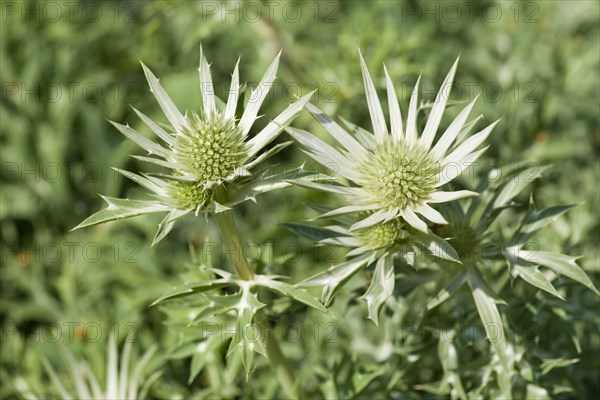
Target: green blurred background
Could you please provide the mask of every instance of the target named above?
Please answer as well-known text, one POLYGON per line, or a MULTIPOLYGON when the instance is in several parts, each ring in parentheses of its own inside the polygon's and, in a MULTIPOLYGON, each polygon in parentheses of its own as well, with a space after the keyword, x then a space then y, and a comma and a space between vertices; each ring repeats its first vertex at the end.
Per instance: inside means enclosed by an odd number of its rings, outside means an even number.
MULTIPOLYGON (((2 179, 0 203, 1 277, 2 363, 3 397, 13 393, 12 379, 18 375, 33 378, 42 374, 35 362, 42 340, 27 348, 23 339, 46 326, 71 322, 108 325, 134 323, 143 348, 157 339, 167 347, 174 339, 164 332, 162 313, 146 306, 174 282, 190 260, 189 246, 199 246, 206 237, 216 237, 212 226, 190 218, 154 249, 149 247, 159 218, 144 217, 70 233, 70 229, 103 205, 98 195, 140 197, 144 194, 109 168, 118 167, 136 171, 145 167, 128 156, 143 152, 112 128, 106 119, 130 124, 149 136, 135 116, 131 104, 157 121, 166 121, 147 87, 139 60, 149 66, 181 109, 198 109, 200 102, 197 69, 201 43, 211 64, 217 93, 226 94, 233 65, 241 55, 241 80, 256 85, 273 57, 283 49, 277 84, 260 113, 265 115, 252 130, 257 131, 295 97, 317 87, 316 103, 331 115, 343 117, 370 129, 357 54, 360 45, 381 95, 385 86, 382 67, 384 61, 401 94, 403 110, 417 75, 423 72, 423 99, 431 101, 456 56, 461 56, 452 100, 467 101, 482 93, 474 112, 483 114, 486 122, 504 118, 489 140, 491 146, 482 162, 497 166, 519 161, 554 165, 534 187, 538 206, 583 203, 541 235, 541 244, 569 254, 584 255, 581 264, 592 277, 599 276, 599 129, 600 5, 597 1, 455 2, 415 1, 320 1, 292 2, 281 0, 274 2, 160 1, 82 2, 2 2, 0 77, 2 85, 0 128, 2 179)), ((246 238, 262 244, 276 236, 282 244, 298 241, 279 223, 303 220, 313 215, 304 203, 330 201, 317 194, 295 188, 267 195, 239 210, 246 238)), ((299 279, 327 265, 342 255, 312 257, 309 242, 302 242, 307 255, 276 268, 299 279)), ((293 148, 281 153, 276 161, 284 165, 302 163, 304 154, 293 148)), ((304 112, 294 124, 322 135, 323 131, 304 112)), ((597 392, 599 384, 588 381, 600 366, 592 362, 589 372, 576 377, 597 392)), ((185 376, 188 372, 181 366, 172 368, 169 377, 185 376)), ((274 255, 284 257, 281 245, 274 255)), ((85 340, 79 330, 75 342, 85 340)))

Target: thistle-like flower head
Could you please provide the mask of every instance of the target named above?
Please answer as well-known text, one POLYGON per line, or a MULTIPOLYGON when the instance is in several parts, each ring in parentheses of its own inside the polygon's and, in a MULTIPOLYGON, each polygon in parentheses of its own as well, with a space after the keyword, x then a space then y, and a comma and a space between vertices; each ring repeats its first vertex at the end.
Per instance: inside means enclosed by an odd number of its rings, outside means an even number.
POLYGON ((265 152, 260 151, 274 139, 307 103, 313 93, 308 94, 289 106, 254 137, 249 138, 249 132, 274 81, 280 55, 276 56, 257 87, 252 92, 242 116, 238 119, 236 113, 240 91, 238 62, 234 69, 227 101, 225 107, 218 107, 209 66, 201 48, 199 74, 202 108, 200 113, 190 112, 182 114, 164 90, 155 76, 143 63, 142 66, 152 92, 170 124, 170 129, 165 129, 135 108, 136 113, 163 143, 159 144, 145 137, 127 125, 110 122, 121 132, 148 152, 148 156, 133 156, 137 159, 167 168, 171 173, 154 175, 141 175, 121 170, 117 171, 151 191, 155 201, 136 201, 103 197, 109 206, 85 220, 77 228, 148 213, 169 213, 160 225, 154 243, 163 238, 172 228, 176 220, 192 212, 220 212, 246 200, 252 200, 256 194, 283 187, 289 184, 273 175, 263 180, 252 169, 265 159, 285 147, 288 143, 280 144, 265 152))
POLYGON ((343 177, 348 184, 338 185, 298 181, 302 185, 342 195, 350 204, 327 213, 323 216, 332 216, 353 213, 365 213, 364 217, 350 227, 350 231, 360 230, 380 224, 385 224, 399 218, 410 227, 422 232, 428 232, 428 225, 421 217, 436 224, 446 224, 444 217, 429 205, 446 202, 477 194, 466 190, 450 192, 440 191, 441 187, 454 179, 486 150, 478 148, 488 136, 497 122, 490 125, 475 135, 454 143, 462 132, 464 138, 472 124, 467 124, 467 119, 475 101, 471 102, 454 120, 434 145, 434 141, 447 103, 458 61, 454 63, 441 88, 433 105, 422 135, 417 133, 417 122, 419 78, 411 96, 406 124, 402 120, 401 111, 392 80, 384 66, 391 123, 388 129, 382 108, 364 60, 360 53, 361 66, 368 106, 373 126, 373 134, 347 122, 356 137, 349 133, 313 105, 307 103, 307 108, 342 147, 334 147, 308 132, 292 128, 285 129, 306 148, 305 152, 317 161, 343 177))

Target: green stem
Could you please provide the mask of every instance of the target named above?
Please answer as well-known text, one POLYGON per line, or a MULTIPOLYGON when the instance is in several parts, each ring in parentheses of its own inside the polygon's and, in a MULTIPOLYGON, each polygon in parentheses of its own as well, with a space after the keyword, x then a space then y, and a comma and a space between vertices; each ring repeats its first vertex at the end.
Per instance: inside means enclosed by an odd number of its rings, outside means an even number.
MULTIPOLYGON (((295 384, 294 374, 290 366, 288 361, 283 354, 274 332, 273 335, 262 335, 261 340, 266 350, 267 356, 277 376, 277 378, 288 399, 295 399, 299 398, 295 384)), ((270 326, 269 321, 261 309, 255 315, 255 320, 258 326, 266 327, 270 326)))
POLYGON ((245 280, 252 280, 253 276, 247 260, 243 252, 240 238, 233 217, 233 212, 230 210, 218 213, 215 213, 214 216, 226 245, 229 257, 233 265, 235 271, 239 278, 245 280))
MULTIPOLYGON (((245 280, 252 280, 253 276, 248 261, 245 256, 237 228, 234 220, 232 210, 213 214, 227 248, 228 255, 239 278, 245 280)), ((266 350, 268 358, 287 397, 293 399, 298 397, 294 383, 294 374, 287 360, 281 351, 280 347, 275 335, 261 335, 261 339, 266 350)), ((269 327, 269 322, 262 310, 258 310, 254 318, 259 326, 269 327)))

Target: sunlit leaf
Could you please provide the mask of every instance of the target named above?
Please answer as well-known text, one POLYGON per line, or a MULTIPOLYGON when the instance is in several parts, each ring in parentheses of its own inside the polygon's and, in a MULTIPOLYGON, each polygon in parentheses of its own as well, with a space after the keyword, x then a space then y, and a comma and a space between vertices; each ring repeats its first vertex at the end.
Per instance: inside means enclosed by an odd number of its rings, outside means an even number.
POLYGON ((600 293, 596 288, 591 280, 585 272, 575 261, 580 257, 575 257, 556 253, 533 250, 520 250, 518 253, 519 258, 530 263, 533 263, 545 266, 560 274, 568 277, 580 283, 600 295, 600 293))
POLYGON ((369 317, 377 326, 379 312, 382 306, 392 294, 394 290, 395 282, 393 255, 387 254, 377 261, 371 283, 367 291, 367 292, 361 297, 367 301, 369 317))
POLYGON ((562 300, 565 300, 558 292, 556 289, 546 277, 543 273, 539 271, 538 267, 529 265, 530 266, 519 264, 512 264, 511 267, 515 275, 520 277, 524 280, 530 284, 551 294, 557 297, 562 300))
POLYGON ((74 228, 72 230, 112 221, 133 217, 146 214, 161 213, 171 211, 171 207, 165 205, 157 202, 112 198, 113 197, 100 196, 105 200, 108 205, 107 208, 101 210, 87 218, 74 228))
POLYGON ((300 285, 309 287, 314 286, 323 286, 323 293, 322 298, 325 305, 329 305, 331 301, 342 285, 350 279, 363 268, 372 262, 373 254, 363 254, 341 264, 334 266, 327 270, 312 277, 311 277, 300 283, 300 285))

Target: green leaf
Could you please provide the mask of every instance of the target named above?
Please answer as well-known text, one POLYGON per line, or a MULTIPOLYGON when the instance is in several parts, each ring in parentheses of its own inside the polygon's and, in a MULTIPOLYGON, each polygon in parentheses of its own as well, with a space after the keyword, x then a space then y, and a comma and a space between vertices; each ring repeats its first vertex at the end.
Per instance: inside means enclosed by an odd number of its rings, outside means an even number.
POLYGON ((393 293, 395 284, 395 279, 393 258, 393 254, 386 254, 386 255, 378 259, 370 286, 365 294, 361 298, 365 299, 368 307, 369 317, 378 326, 378 315, 382 306, 393 293))
POLYGON ((158 243, 168 235, 174 227, 176 220, 188 214, 193 210, 184 210, 176 209, 169 212, 159 224, 157 231, 154 237, 152 242, 151 247, 155 246, 158 243))
POLYGON ((547 267, 558 273, 568 277, 578 282, 600 295, 600 293, 596 288, 591 280, 585 272, 575 261, 580 257, 574 257, 557 253, 537 251, 528 251, 522 250, 518 252, 519 258, 531 263, 536 263, 547 267))
POLYGON ((562 300, 565 300, 558 292, 551 283, 541 271, 535 266, 530 265, 528 266, 517 263, 511 264, 511 268, 515 275, 520 277, 528 283, 557 297, 562 300))
POLYGON ((454 345, 454 341, 456 338, 456 332, 453 330, 448 330, 442 332, 438 341, 438 355, 444 371, 444 376, 443 380, 452 388, 450 394, 452 399, 458 398, 466 400, 467 396, 464 390, 459 372, 459 361, 457 349, 454 345))
POLYGON ((431 233, 415 232, 413 237, 416 242, 427 249, 435 257, 457 263, 462 264, 456 250, 445 240, 431 233))
POLYGON ((530 206, 528 213, 519 229, 516 231, 511 242, 513 244, 523 244, 540 230, 554 221, 563 214, 575 206, 576 205, 571 205, 557 206, 539 210, 536 209, 533 201, 530 201, 530 206))
MULTIPOLYGON (((195 323, 217 315, 223 314, 236 309, 239 303, 240 292, 232 295, 205 295, 206 303, 196 311, 193 321, 190 323, 195 323)), ((225 333, 222 338, 225 338, 225 333)))
POLYGON ((248 282, 242 282, 241 289, 239 293, 238 300, 234 307, 237 313, 237 319, 235 323, 235 333, 231 341, 227 356, 231 356, 235 352, 241 352, 247 380, 253 368, 254 352, 258 352, 264 355, 267 354, 261 341, 266 340, 264 336, 265 332, 262 330, 267 327, 261 327, 253 323, 254 316, 258 310, 266 305, 260 302, 256 294, 251 292, 252 283, 248 282))
POLYGON ((173 208, 157 202, 113 198, 111 197, 101 196, 109 206, 105 209, 101 210, 87 218, 73 229, 71 230, 75 230, 94 225, 116 220, 124 219, 146 214, 169 212, 173 208))
POLYGON ((310 240, 317 242, 327 238, 335 237, 335 233, 325 229, 302 224, 292 223, 283 223, 281 225, 300 236, 304 237, 310 240))
POLYGON ((442 367, 446 372, 458 370, 459 363, 456 348, 453 343, 456 338, 456 332, 452 330, 446 330, 448 331, 443 331, 438 340, 438 356, 442 365, 442 367))
POLYGON ((528 399, 544 400, 546 399, 550 400, 552 398, 546 389, 540 386, 529 383, 528 383, 526 387, 526 393, 525 398, 528 399))
POLYGON ((193 343, 193 351, 190 369, 190 375, 188 381, 188 385, 190 385, 194 379, 202 370, 211 357, 215 357, 215 353, 222 341, 219 333, 216 333, 200 343, 193 343))
POLYGON ((303 178, 298 180, 309 182, 312 181, 327 181, 333 179, 329 176, 306 170, 303 165, 290 171, 284 168, 283 172, 277 173, 270 175, 264 174, 257 178, 253 179, 248 182, 237 187, 235 196, 233 196, 231 201, 226 202, 225 206, 232 207, 248 200, 255 201, 257 195, 272 191, 289 187, 292 185, 291 178, 303 178))
POLYGON ((151 307, 163 301, 170 299, 181 297, 186 297, 197 293, 221 288, 229 286, 238 285, 237 280, 227 279, 218 279, 216 280, 209 280, 201 282, 195 282, 187 283, 181 286, 175 287, 174 289, 160 297, 151 304, 151 307))
POLYGON ((474 203, 479 203, 483 206, 485 204, 482 199, 478 202, 474 202, 469 209, 468 213, 470 220, 477 220, 477 229, 485 230, 499 214, 503 210, 514 205, 511 201, 527 187, 530 183, 539 178, 542 174, 549 166, 535 166, 524 169, 517 163, 515 168, 511 167, 514 172, 505 172, 507 176, 500 188, 490 192, 484 192, 482 198, 487 198, 491 193, 491 197, 483 210, 474 203))
POLYGON ((427 310, 430 310, 436 307, 445 301, 461 288, 466 281, 467 273, 467 269, 461 269, 460 271, 446 282, 441 290, 427 305, 427 310))
POLYGON ((492 204, 493 209, 497 209, 502 208, 508 205, 528 184, 541 177, 543 172, 549 168, 549 166, 540 166, 536 165, 526 169, 519 169, 508 177, 506 182, 503 185, 496 196, 492 204))
POLYGON ((385 371, 383 367, 381 367, 371 372, 365 373, 355 372, 352 376, 352 383, 354 396, 359 394, 375 379, 384 374, 385 371))
POLYGON ((306 289, 275 280, 271 277, 263 275, 256 275, 254 278, 254 282, 258 285, 266 287, 279 293, 323 312, 327 312, 326 307, 316 298, 306 290, 306 289))
POLYGON ((439 382, 425 384, 415 385, 415 389, 425 391, 425 392, 440 396, 449 395, 451 390, 451 389, 447 381, 443 381, 439 382))
POLYGON ((545 375, 555 368, 567 367, 581 361, 577 358, 570 359, 562 358, 556 358, 554 359, 549 359, 543 360, 541 365, 542 371, 542 375, 545 375))
POLYGON ((508 373, 509 362, 506 353, 506 339, 503 325, 496 303, 496 297, 485 282, 477 269, 473 267, 469 269, 467 277, 468 284, 471 287, 473 298, 488 339, 502 363, 504 372, 508 373))
POLYGON ((302 286, 322 286, 323 290, 322 299, 326 306, 328 306, 333 298, 342 286, 363 268, 372 262, 374 255, 368 253, 356 257, 339 265, 332 267, 325 271, 307 279, 299 284, 302 286))

